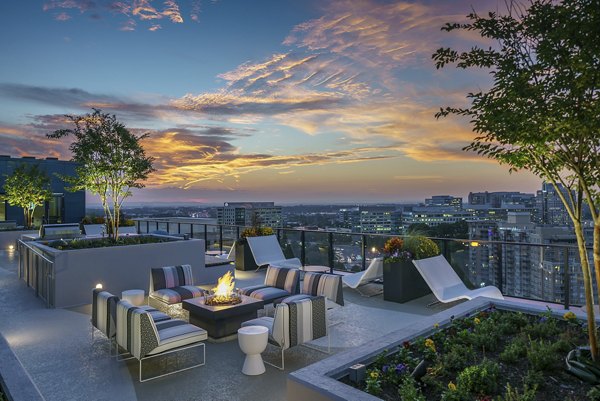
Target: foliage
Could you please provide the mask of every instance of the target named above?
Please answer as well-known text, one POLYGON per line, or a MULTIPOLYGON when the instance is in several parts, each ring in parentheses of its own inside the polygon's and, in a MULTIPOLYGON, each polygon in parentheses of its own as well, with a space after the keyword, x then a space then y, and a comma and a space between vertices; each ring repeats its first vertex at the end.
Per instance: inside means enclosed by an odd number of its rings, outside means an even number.
MULTIPOLYGON (((432 334, 404 343, 396 349, 382 353, 368 368, 368 372, 376 372, 364 385, 372 392, 385 400, 396 400, 406 377, 412 375, 425 399, 440 399, 450 401, 469 401, 479 399, 502 401, 542 399, 555 401, 568 399, 574 387, 578 387, 578 399, 582 399, 591 386, 570 375, 561 367, 567 352, 575 346, 585 343, 585 335, 580 325, 554 317, 550 312, 540 315, 529 315, 519 312, 498 311, 493 307, 459 319, 451 318, 450 324, 440 329, 439 324, 434 324, 432 334), (425 362, 428 366, 421 377, 417 373, 420 362, 425 362), (551 329, 539 329, 539 325, 549 325, 551 329), (551 337, 533 337, 542 333, 551 337), (544 398, 551 394, 552 398, 544 398)), ((406 392, 412 391, 407 384, 406 392)))
POLYGON ((489 360, 485 360, 480 364, 467 367, 457 376, 457 386, 467 392, 477 395, 489 395, 494 393, 497 388, 497 382, 499 377, 500 371, 498 364, 489 360))
POLYGON ((426 399, 417 386, 415 380, 410 376, 406 376, 403 380, 398 390, 398 394, 402 400, 421 401, 426 401, 426 399))
POLYGON ((71 185, 70 190, 87 190, 99 196, 105 213, 108 235, 112 238, 118 238, 118 228, 120 224, 120 211, 124 200, 132 195, 131 189, 144 187, 143 183, 154 170, 152 166, 153 158, 146 156, 145 152, 140 143, 148 134, 137 136, 133 134, 121 123, 117 121, 116 116, 102 113, 99 109, 94 109, 93 113, 80 116, 65 116, 75 125, 74 129, 62 129, 46 136, 53 138, 61 138, 73 135, 74 139, 69 148, 73 154, 73 161, 78 162, 77 177, 62 177, 71 185))
POLYGON ((587 396, 590 401, 600 401, 600 386, 595 386, 587 392, 587 396))
POLYGON ((251 218, 251 227, 244 229, 240 235, 240 239, 244 239, 247 237, 265 236, 274 234, 274 230, 270 227, 263 227, 262 222, 259 216, 256 212, 253 212, 251 218))
POLYGON ((504 397, 498 397, 495 401, 534 401, 536 396, 537 388, 535 387, 531 387, 525 386, 522 393, 519 392, 518 388, 513 388, 508 382, 506 385, 506 391, 504 397))
POLYGON ((486 92, 469 93, 470 107, 464 108, 449 107, 441 110, 436 117, 452 114, 469 117, 477 136, 473 142, 465 148, 509 166, 511 171, 525 169, 548 181, 554 186, 572 221, 578 244, 583 275, 588 318, 588 336, 594 359, 598 356, 596 329, 593 307, 592 281, 582 224, 582 205, 586 201, 594 221, 594 259, 596 280, 600 282, 600 151, 600 46, 598 41, 589 39, 599 37, 600 9, 596 0, 585 0, 556 2, 551 0, 532 0, 526 5, 512 1, 507 2, 506 13, 492 12, 483 17, 474 12, 467 16, 468 23, 449 23, 442 29, 447 31, 462 30, 478 34, 487 41, 494 42, 489 48, 474 47, 462 53, 450 48, 439 48, 433 56, 438 69, 452 63, 463 69, 475 67, 489 70, 493 80, 493 86, 486 92))
POLYGON ((82 239, 74 239, 70 241, 56 240, 48 243, 48 246, 61 250, 70 250, 79 249, 96 248, 118 246, 135 245, 167 242, 171 241, 170 239, 154 237, 155 236, 126 236, 124 237, 120 237, 116 240, 112 238, 82 239))
POLYGON ((17 206, 23 208, 25 220, 25 227, 30 229, 33 225, 33 215, 37 206, 43 206, 45 201, 51 200, 52 194, 50 187, 50 179, 45 172, 40 169, 38 165, 32 165, 28 167, 26 164, 20 164, 14 170, 12 174, 6 177, 4 186, 5 198, 10 205, 17 206))
POLYGON ((430 239, 424 236, 408 236, 405 241, 405 248, 413 255, 415 259, 423 259, 439 255, 440 251, 436 243, 430 239))
POLYGON ((399 237, 391 237, 385 244, 383 249, 384 253, 384 263, 391 263, 403 261, 409 261, 413 259, 412 253, 404 248, 405 243, 403 239, 399 237))

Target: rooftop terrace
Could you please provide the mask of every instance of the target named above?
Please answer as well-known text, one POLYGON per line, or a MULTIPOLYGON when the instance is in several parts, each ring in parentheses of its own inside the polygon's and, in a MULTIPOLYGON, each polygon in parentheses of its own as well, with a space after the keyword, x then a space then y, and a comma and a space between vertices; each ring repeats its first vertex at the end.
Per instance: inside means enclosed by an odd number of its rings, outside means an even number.
MULTIPOLYGON (((108 340, 100 336, 92 343, 90 339, 90 305, 67 309, 49 309, 17 275, 17 252, 0 251, 0 333, 45 400, 203 400, 286 400, 286 380, 289 373, 328 357, 326 353, 303 347, 295 347, 286 351, 286 370, 281 371, 268 366, 265 375, 249 377, 240 372, 244 357, 236 341, 217 343, 206 342, 206 366, 140 384, 137 379, 137 360, 119 362, 108 356, 108 340)), ((456 305, 439 304, 427 307, 435 299, 431 295, 403 304, 383 301, 382 296, 364 297, 345 287, 344 294, 346 305, 330 313, 330 320, 343 322, 332 327, 331 336, 332 353, 341 353, 400 329, 408 327, 456 305)), ((261 283, 265 272, 235 272, 239 286, 261 283)), ((310 344, 325 351, 328 339, 322 338, 310 344)), ((266 359, 277 359, 277 353, 268 349, 262 356, 266 359)), ((18 368, 4 365, 3 371, 18 368)), ((375 292, 379 284, 369 284, 375 292)))

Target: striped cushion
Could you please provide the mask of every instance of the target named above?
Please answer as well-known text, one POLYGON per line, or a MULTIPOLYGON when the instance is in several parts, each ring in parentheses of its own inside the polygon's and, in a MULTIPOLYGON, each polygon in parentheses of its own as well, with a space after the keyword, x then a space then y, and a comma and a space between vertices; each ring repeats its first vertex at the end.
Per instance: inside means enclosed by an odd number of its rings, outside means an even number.
POLYGON ((303 284, 301 289, 301 293, 315 296, 320 295, 324 296, 335 303, 344 306, 341 276, 330 274, 307 272, 304 276, 303 284))
POLYGON ((305 298, 280 304, 276 307, 274 318, 260 318, 251 320, 243 323, 242 326, 257 325, 265 326, 269 328, 269 341, 274 343, 285 349, 322 337, 327 335, 325 303, 325 298, 321 296, 305 298))
POLYGON ((291 295, 289 292, 278 288, 262 285, 241 288, 242 293, 247 296, 262 300, 267 303, 287 297, 291 295))
POLYGON ((176 287, 168 288, 152 292, 150 295, 153 298, 158 299, 168 304, 173 304, 182 302, 184 300, 201 296, 205 293, 199 288, 194 286, 180 286, 176 287))
POLYGON ((193 277, 191 265, 181 265, 179 266, 170 266, 151 269, 150 292, 152 292, 163 289, 168 288, 193 285, 193 277))
POLYGON ((298 293, 299 276, 300 271, 297 269, 281 268, 273 266, 269 266, 267 270, 264 283, 265 285, 285 290, 291 294, 295 294, 298 293))
POLYGON ((178 319, 173 319, 155 323, 148 312, 138 308, 127 308, 123 307, 118 309, 118 314, 121 319, 123 313, 127 314, 130 325, 128 332, 124 335, 120 325, 118 326, 117 339, 118 344, 129 351, 132 355, 139 359, 165 351, 204 340, 207 338, 207 332, 204 330, 178 319))
POLYGON ((117 326, 116 335, 118 345, 129 351, 133 347, 132 340, 133 340, 132 333, 133 327, 135 323, 134 319, 137 313, 147 313, 153 322, 163 322, 171 320, 169 316, 147 305, 139 307, 133 305, 127 301, 123 300, 116 305, 116 318, 117 326))
POLYGON ((92 317, 91 321, 92 325, 102 332, 110 339, 116 335, 116 305, 118 301, 118 297, 106 291, 99 289, 93 289, 92 310, 92 317))

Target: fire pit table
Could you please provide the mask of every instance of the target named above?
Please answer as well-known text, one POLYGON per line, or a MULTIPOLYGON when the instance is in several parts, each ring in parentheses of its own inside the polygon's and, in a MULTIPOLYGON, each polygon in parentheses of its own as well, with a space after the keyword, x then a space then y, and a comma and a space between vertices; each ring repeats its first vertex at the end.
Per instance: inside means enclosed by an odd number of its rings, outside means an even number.
POLYGON ((209 305, 205 304, 205 298, 201 297, 182 301, 182 307, 189 312, 189 322, 206 330, 210 338, 216 340, 226 341, 233 338, 226 338, 236 334, 242 322, 256 318, 258 310, 263 308, 264 304, 262 300, 257 299, 240 294, 241 302, 233 305, 209 305))

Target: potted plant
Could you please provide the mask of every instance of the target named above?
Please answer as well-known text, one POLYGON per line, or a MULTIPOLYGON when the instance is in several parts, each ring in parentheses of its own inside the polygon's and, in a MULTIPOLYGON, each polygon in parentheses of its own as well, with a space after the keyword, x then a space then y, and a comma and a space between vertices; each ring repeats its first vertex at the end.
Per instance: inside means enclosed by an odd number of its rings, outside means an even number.
POLYGON ((258 267, 247 243, 246 238, 249 237, 272 235, 275 233, 271 227, 262 227, 258 219, 253 219, 253 226, 243 230, 235 244, 235 262, 236 270, 256 270, 258 267))
POLYGON ((427 237, 421 236, 412 236, 405 239, 394 237, 387 241, 383 250, 385 255, 384 258, 383 275, 384 283, 384 300, 395 302, 404 303, 431 293, 430 289, 412 262, 413 259, 422 259, 438 255, 439 251, 437 244, 427 237))

